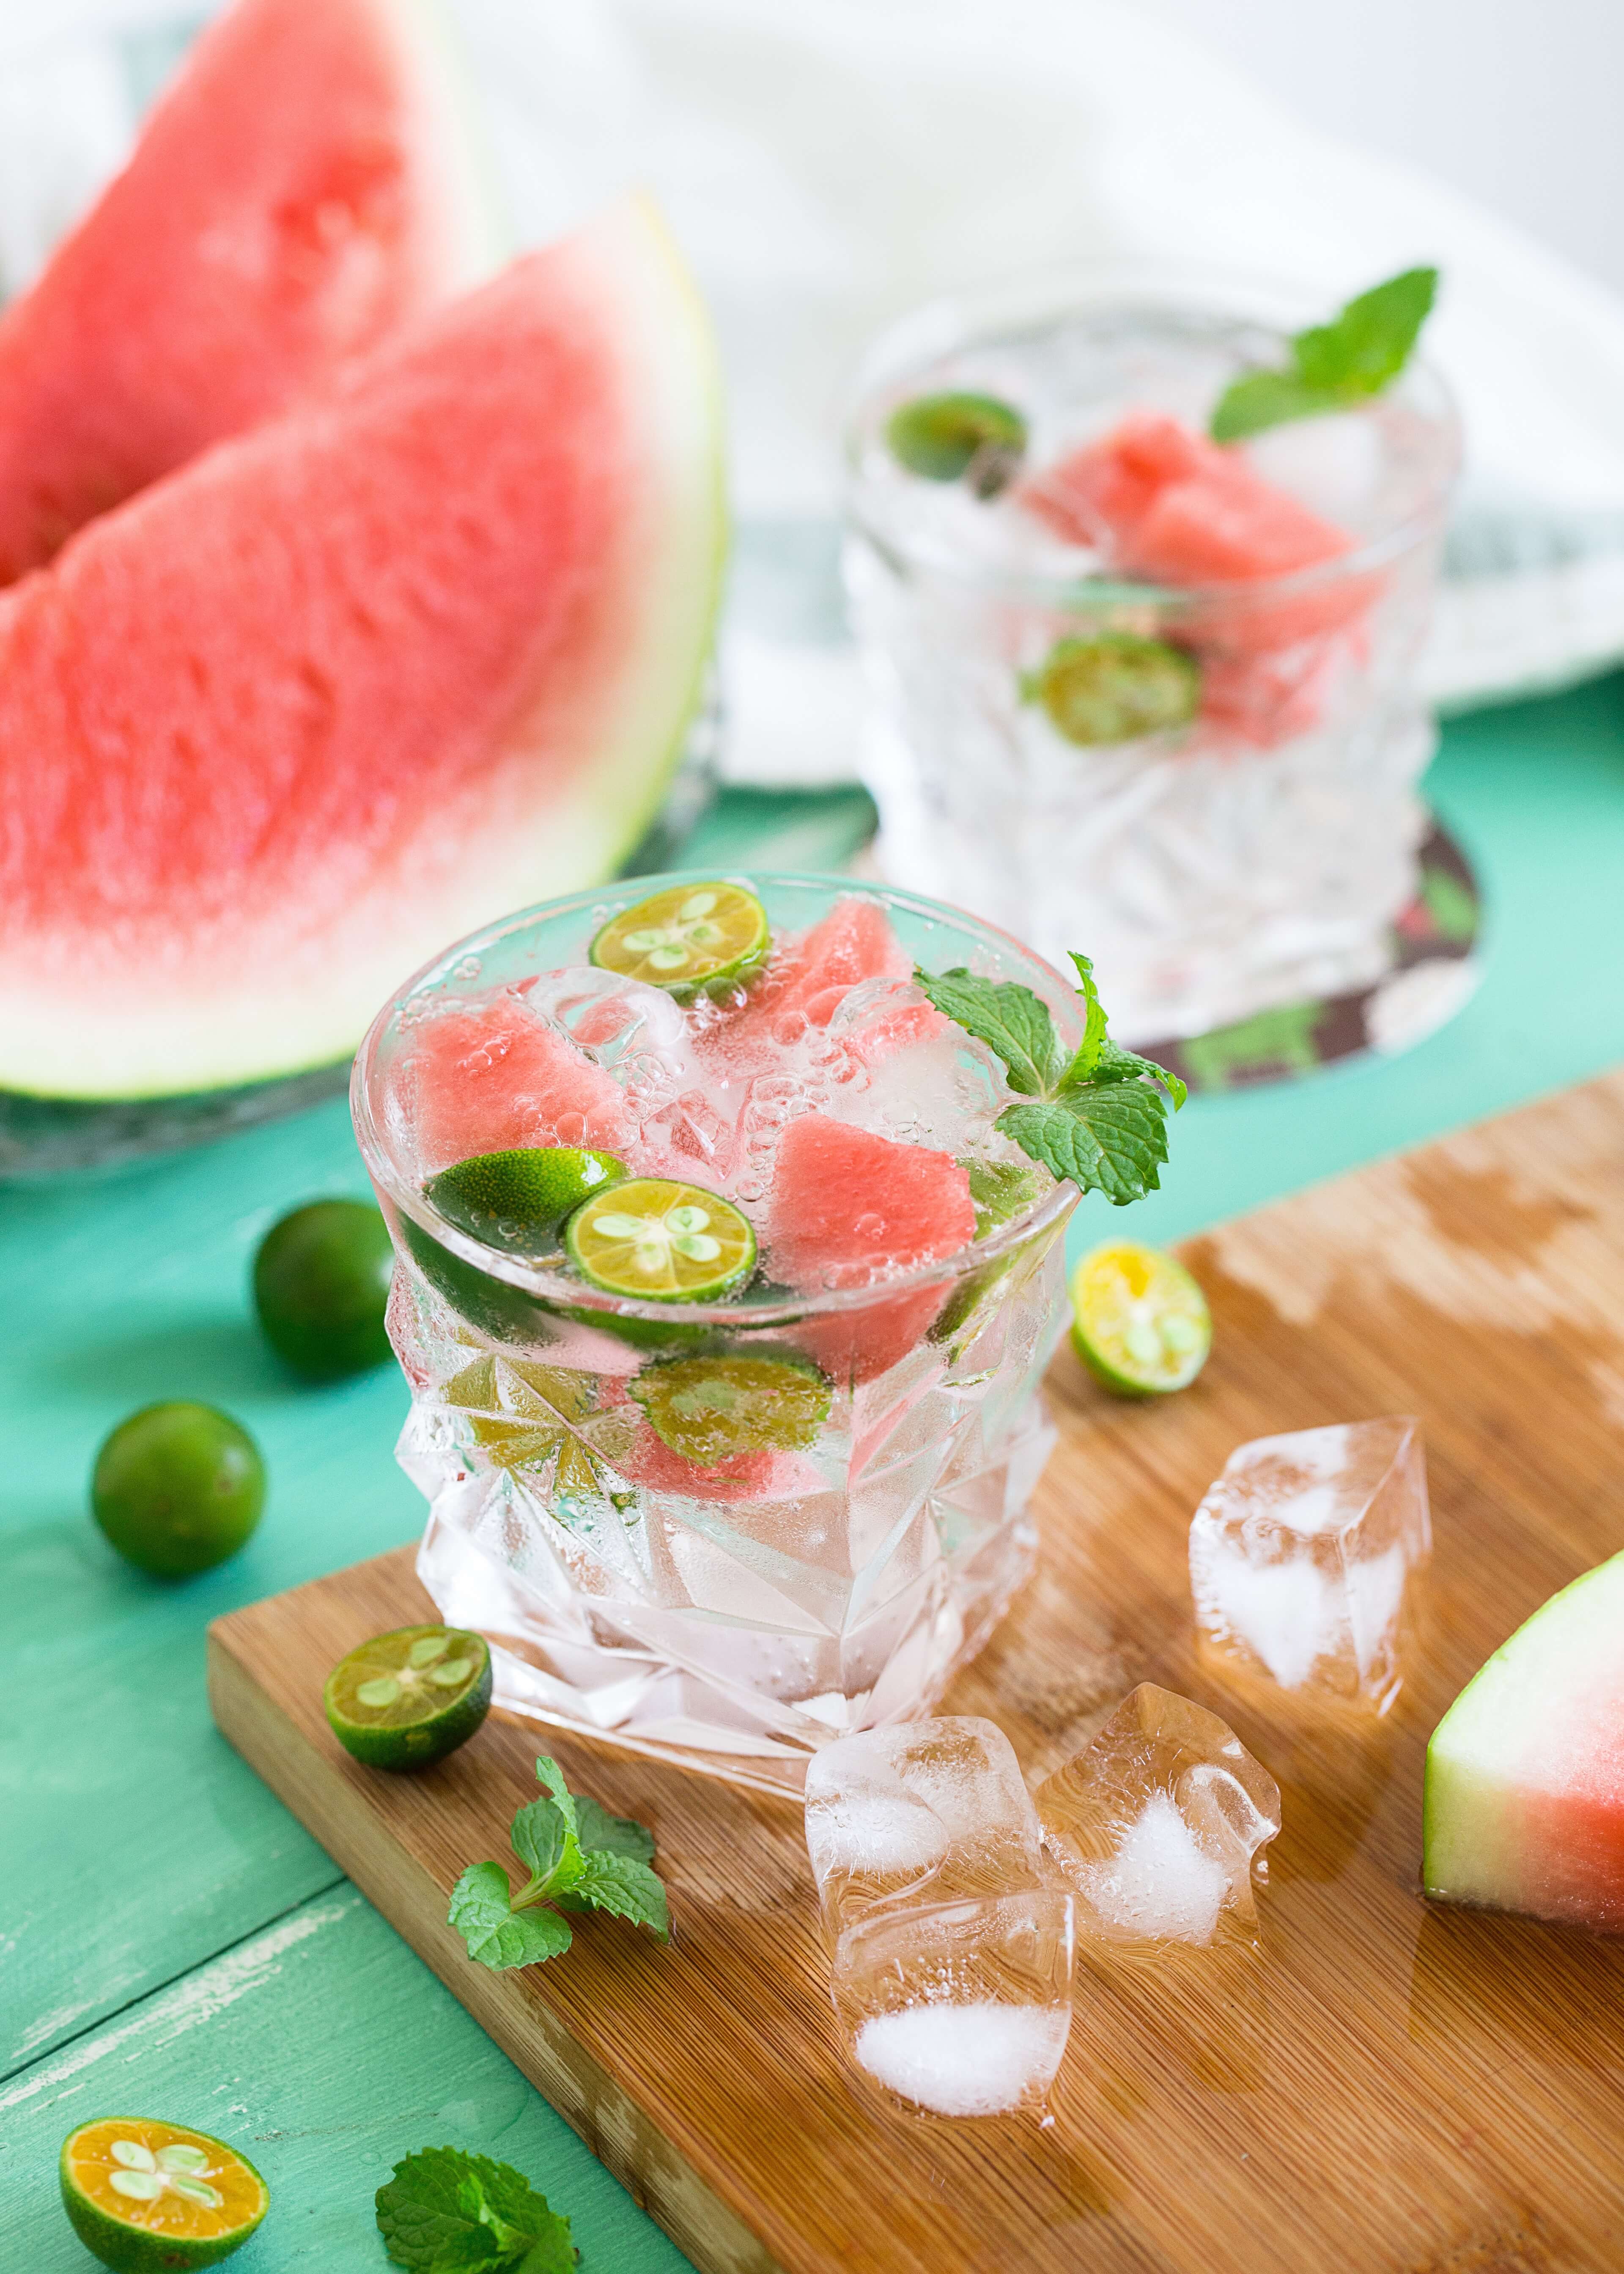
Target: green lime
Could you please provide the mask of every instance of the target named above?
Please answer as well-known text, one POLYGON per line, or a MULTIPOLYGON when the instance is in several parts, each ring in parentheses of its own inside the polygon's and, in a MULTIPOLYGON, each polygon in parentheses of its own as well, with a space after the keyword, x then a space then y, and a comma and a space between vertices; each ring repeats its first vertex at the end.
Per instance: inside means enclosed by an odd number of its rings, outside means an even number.
POLYGON ((345 1198, 306 1203, 281 1218, 266 1235, 254 1259, 252 1291, 260 1326, 275 1352, 292 1369, 313 1381, 335 1380, 383 1364, 391 1355, 384 1323, 395 1257, 388 1231, 380 1209, 369 1203, 345 1198))
POLYGON ((476 1732, 488 1713, 493 1690, 490 1650, 482 1637, 469 1631, 422 1624, 379 1635, 352 1651, 332 1670, 324 1687, 323 1700, 327 1721, 342 1744, 355 1758, 372 1767, 402 1773, 430 1766, 456 1750, 476 1732))
POLYGON ((756 1269, 756 1241, 748 1221, 731 1202, 700 1187, 663 1179, 637 1178, 627 1181, 590 1200, 568 1221, 564 1239, 570 1260, 589 1284, 616 1295, 659 1301, 701 1303, 718 1299, 739 1289, 756 1269))
POLYGON ((448 1222, 486 1244, 514 1253, 536 1254, 554 1251, 564 1220, 591 1194, 626 1177, 625 1164, 611 1154, 565 1147, 536 1147, 476 1156, 450 1166, 428 1180, 425 1194, 448 1222))
POLYGON ((811 1362, 756 1355, 728 1354, 675 1359, 649 1367, 628 1385, 630 1396, 643 1407, 654 1431, 668 1448, 699 1465, 709 1466, 732 1456, 763 1451, 803 1449, 812 1445, 831 1409, 831 1387, 811 1362))
POLYGON ((183 1577, 210 1569, 242 1548, 259 1522, 267 1487, 264 1463, 254 1440, 231 1418, 205 1404, 179 1401, 154 1404, 132 1414, 110 1433, 97 1453, 91 1480, 91 1512, 111 1545, 132 1562, 159 1577, 183 1577))
POLYGON ((1073 1344, 1079 1357, 1101 1382, 1118 1396, 1139 1397, 1166 1393, 1186 1387, 1199 1373, 1211 1350, 1212 1323, 1205 1296, 1193 1276, 1171 1256, 1130 1239, 1101 1243, 1080 1261, 1072 1275, 1073 1344))
POLYGON ((207 2133, 153 2119, 114 2116, 83 2122, 66 2136, 60 2155, 59 2177, 64 2206, 79 2238, 97 2260, 122 2274, 157 2274, 157 2270, 204 2268, 235 2252, 258 2229, 268 2209, 269 2191, 257 2169, 239 2152, 207 2133))
POLYGON ((771 940, 766 914, 759 900, 741 885, 719 880, 678 885, 651 896, 608 920, 592 940, 589 957, 593 966, 682 995, 703 988, 716 990, 749 983, 766 962, 771 940))
POLYGON ((1022 462, 1027 440, 1027 423, 1017 410, 996 397, 971 392, 944 392, 916 398, 898 407, 887 423, 886 440, 892 455, 907 471, 930 481, 952 482, 968 477, 974 491, 989 499, 1007 485, 1022 462))
POLYGON ((1116 744, 1186 725, 1195 715, 1200 697, 1200 670, 1193 658, 1166 642, 1124 631, 1057 641, 1039 669, 1023 679, 1024 696, 1041 704, 1058 734, 1074 744, 1086 747, 1116 744))

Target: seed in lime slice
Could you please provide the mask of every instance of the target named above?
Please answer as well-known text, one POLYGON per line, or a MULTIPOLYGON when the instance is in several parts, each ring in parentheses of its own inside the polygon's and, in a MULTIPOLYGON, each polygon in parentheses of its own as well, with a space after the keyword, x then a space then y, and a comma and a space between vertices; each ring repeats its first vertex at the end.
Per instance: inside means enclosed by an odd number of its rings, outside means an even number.
POLYGON ((668 1449, 704 1467, 739 1454, 803 1449, 812 1445, 831 1409, 831 1388, 810 1361, 735 1353, 677 1359, 649 1367, 628 1385, 630 1397, 642 1406, 652 1428, 668 1449))
POLYGON ((1023 694, 1040 704, 1058 733, 1070 742, 1082 747, 1108 746, 1184 726, 1194 717, 1200 697, 1200 670, 1194 659, 1167 642, 1119 631, 1057 641, 1038 670, 1023 679, 1023 694))
POLYGON ((658 892, 610 919, 595 936, 589 951, 592 965, 682 996, 702 989, 718 991, 749 983, 765 964, 771 940, 766 915, 760 900, 741 885, 718 880, 686 883, 658 892))
POLYGON ((204 2268, 234 2253, 258 2228, 269 2205, 268 2189, 256 2168, 239 2152, 207 2133, 153 2119, 115 2116, 82 2122, 65 2138, 58 2165, 64 2207, 79 2239, 94 2257, 120 2274, 156 2274, 156 2270, 204 2268))
POLYGON ((587 1201, 565 1225, 566 1251, 580 1274, 593 1285, 615 1295, 648 1300, 700 1303, 719 1299, 743 1285, 756 1267, 756 1240, 748 1219, 732 1203, 704 1188, 664 1179, 635 1178, 587 1201))
POLYGON ((329 1674, 322 1696, 327 1720, 339 1741, 355 1758, 372 1767, 402 1773, 427 1766, 447 1757, 471 1737, 488 1713, 493 1689, 490 1650, 482 1637, 469 1631, 429 1625, 409 1627, 376 1637, 350 1652, 329 1674))
POLYGON ((450 1166, 428 1180, 425 1194, 446 1220, 486 1244, 513 1253, 537 1254, 555 1250, 563 1221, 589 1197, 625 1178, 625 1165, 612 1154, 565 1147, 536 1147, 476 1156, 450 1166))
POLYGON ((967 478, 975 494, 989 499, 1006 486, 1020 465, 1027 440, 1027 423, 1016 409, 998 398, 973 392, 944 392, 916 398, 898 407, 886 424, 886 441, 894 457, 908 471, 932 481, 952 482, 967 478))
POLYGON ((395 1257, 388 1230, 378 1208, 350 1198, 310 1202, 283 1216, 266 1235, 253 1261, 252 1299, 261 1328, 277 1354, 295 1371, 312 1381, 337 1380, 386 1362, 392 1355, 384 1326, 395 1257))
POLYGON ((91 1480, 91 1513, 111 1545, 130 1562, 158 1577, 184 1577, 211 1569, 240 1549, 256 1528, 263 1508, 266 1480, 263 1460, 252 1438, 230 1417, 204 1404, 176 1400, 139 1409, 112 1430, 97 1453, 91 1480))
POLYGON ((1080 1261, 1072 1276, 1073 1344, 1081 1359, 1107 1388, 1120 1396, 1142 1397, 1185 1388, 1199 1373, 1211 1349, 1211 1314, 1199 1285, 1184 1266, 1164 1253, 1130 1239, 1115 1239, 1099 1245, 1080 1261))

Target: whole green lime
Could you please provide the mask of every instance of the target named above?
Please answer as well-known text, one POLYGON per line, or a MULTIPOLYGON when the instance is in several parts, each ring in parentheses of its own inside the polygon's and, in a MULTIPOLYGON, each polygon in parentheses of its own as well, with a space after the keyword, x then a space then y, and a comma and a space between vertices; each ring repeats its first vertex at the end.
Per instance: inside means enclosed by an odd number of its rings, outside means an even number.
POLYGON ((264 1461, 252 1438, 231 1417, 204 1404, 174 1400, 143 1408, 125 1419, 108 1436, 97 1455, 91 1480, 92 1514, 111 1545, 132 1563, 159 1577, 184 1577, 212 1568, 240 1549, 254 1532, 262 1512, 266 1485, 264 1461))
POLYGON ((368 1202, 333 1198, 307 1203, 281 1218, 267 1232, 257 1251, 252 1271, 252 1295, 260 1326, 275 1352, 291 1368, 310 1381, 334 1381, 381 1365, 391 1354, 384 1324, 394 1261, 390 1237, 381 1212, 368 1202))

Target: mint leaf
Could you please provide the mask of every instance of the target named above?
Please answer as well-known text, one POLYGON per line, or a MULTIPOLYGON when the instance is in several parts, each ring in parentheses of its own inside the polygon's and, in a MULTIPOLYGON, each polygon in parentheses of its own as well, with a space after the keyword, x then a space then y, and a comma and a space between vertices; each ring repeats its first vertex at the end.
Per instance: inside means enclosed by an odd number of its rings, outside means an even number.
POLYGON ((572 1819, 553 1798, 543 1797, 523 1807, 515 1817, 510 1832, 510 1845, 530 1873, 530 1881, 515 1901, 517 1907, 545 1898, 573 1884, 582 1866, 582 1851, 572 1819))
POLYGON ((1309 388, 1290 373, 1260 370, 1243 374, 1228 387, 1212 414, 1208 430, 1214 441, 1234 442, 1282 423, 1344 408, 1342 396, 1334 392, 1309 388))
POLYGON ((578 1837, 583 1851, 603 1850, 632 1856, 651 1865, 657 1849, 653 1835, 638 1820, 614 1817, 598 1803, 588 1796, 575 1796, 578 1837))
POLYGON ((603 1911, 650 1929, 661 1941, 669 1941, 669 1914, 665 1887, 654 1871, 638 1858, 605 1850, 590 1851, 580 1876, 562 1899, 571 1909, 588 1909, 603 1911))
POLYGON ((1291 338, 1289 370, 1245 373, 1228 388, 1214 410, 1208 429, 1215 441, 1232 441, 1285 421, 1356 404, 1379 395, 1404 367, 1434 300, 1439 279, 1436 267, 1422 267, 1404 271, 1349 301, 1329 323, 1307 328, 1291 338))
POLYGON ((1099 1190, 1116 1205, 1125 1205, 1159 1186, 1158 1166, 1168 1159, 1164 1102, 1157 1091, 1139 1081, 1125 1081, 1094 1088, 1079 1088, 1050 1101, 1022 1101, 1004 1110, 995 1126, 1060 1178, 1071 1178, 1082 1191, 1099 1190))
MULTIPOLYGON (((1128 1050, 1107 1038, 1103 1043, 1091 1080, 1096 1086, 1143 1078, 1158 1083, 1168 1092, 1176 1111, 1181 1109, 1187 1098, 1187 1087, 1181 1078, 1151 1060, 1128 1050)), ((1069 1075, 1061 1085, 1064 1095, 1069 1075)))
POLYGON ((494 1861, 475 1864, 462 1873, 452 1893, 447 1921, 462 1935, 470 1959, 494 1970, 542 1962, 568 1949, 572 1939, 569 1926, 556 1912, 544 1909, 515 1910, 508 1873, 494 1861))
POLYGON ((418 2274, 454 2274, 454 2270, 523 2267, 528 2274, 572 2274, 575 2260, 568 2219, 551 2210, 546 2200, 513 2166, 447 2146, 426 2149, 402 2159, 375 2196, 376 2220, 391 2261, 418 2274))
POLYGON ((1042 1096, 1055 1074, 1057 1047, 1049 1007, 1030 990, 1014 982, 993 982, 960 967, 936 975, 916 968, 913 978, 936 1008, 973 1036, 987 1043, 1004 1063, 1010 1087, 1024 1096, 1042 1096))
POLYGON ((1076 1085, 1092 1075, 1106 1038, 1107 1019, 1094 983, 1091 959, 1075 950, 1070 954, 1079 977, 1079 991, 1083 997, 1086 1008, 1085 1031, 1081 1043, 1061 1079, 1063 1084, 1076 1085))

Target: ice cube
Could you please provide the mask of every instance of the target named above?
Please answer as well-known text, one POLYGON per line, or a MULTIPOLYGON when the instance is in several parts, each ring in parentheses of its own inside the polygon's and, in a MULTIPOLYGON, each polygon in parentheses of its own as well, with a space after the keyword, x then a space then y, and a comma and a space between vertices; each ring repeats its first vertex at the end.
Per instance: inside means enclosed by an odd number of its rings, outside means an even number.
POLYGON ((1219 1717, 1175 1693, 1147 1683, 1132 1692, 1083 1751, 1045 1781, 1035 1798, 1049 1852, 1079 1897, 1079 1930, 1118 1944, 1184 1943, 1206 1946, 1219 1939, 1255 1938, 1257 1920, 1252 1886, 1267 1877, 1263 1849, 1281 1828, 1280 1795, 1274 1780, 1219 1717))
POLYGON ((1228 1664, 1292 1690, 1314 1690, 1386 1713, 1401 1688, 1416 1574, 1431 1553, 1431 1534, 1425 1462, 1418 1425, 1408 1417, 1387 1418, 1260 1438, 1238 1448, 1204 1498, 1191 1525, 1189 1555, 1196 1620, 1204 1647, 1228 1664))
POLYGON ((815 1756, 807 1774, 807 1834, 831 1960, 831 1995, 846 2043, 857 2065, 898 2097, 942 2115, 987 2115, 1041 2102, 1053 2078, 1069 2031, 1073 1950, 1073 1900, 1046 1862, 1036 1814, 1009 1741, 993 1723, 972 1717, 944 1717, 860 1733, 838 1741, 815 1756))
POLYGON ((825 1113, 898 1141, 923 1145, 958 1155, 1007 1149, 992 1136, 993 1122, 1013 1099, 1003 1065, 987 1045, 964 1033, 932 1007, 921 990, 907 982, 881 979, 852 990, 831 1018, 827 1031, 830 1057, 838 1059, 826 1088, 825 1113))
POLYGON ((697 1069, 682 1007, 665 990, 591 966, 567 967, 540 975, 524 991, 526 1007, 563 1028, 575 1043, 624 1086, 648 1093, 664 1087, 672 1096, 697 1081, 697 1069))
POLYGON ((1243 449, 1265 482, 1290 494, 1332 523, 1367 524, 1379 496, 1385 468, 1384 436, 1377 422, 1366 410, 1327 414, 1279 425, 1248 440, 1243 449))

